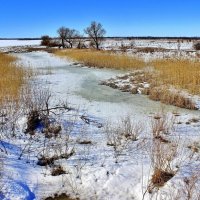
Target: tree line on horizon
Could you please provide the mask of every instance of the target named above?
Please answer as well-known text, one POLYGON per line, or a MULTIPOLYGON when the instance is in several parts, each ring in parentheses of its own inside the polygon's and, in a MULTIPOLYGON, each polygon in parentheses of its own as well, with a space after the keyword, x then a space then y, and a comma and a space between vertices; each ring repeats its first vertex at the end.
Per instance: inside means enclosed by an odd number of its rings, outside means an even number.
MULTIPOLYGON (((83 37, 84 37, 80 32, 75 29, 67 28, 69 27, 61 26, 57 31, 59 41, 57 41, 49 36, 47 35, 42 36, 41 39, 42 39, 41 44, 42 45, 50 47, 56 47, 56 46, 60 48, 73 48, 75 43, 76 45, 77 43, 77 48, 85 48, 84 42, 83 41, 83 37)), ((84 29, 84 32, 90 40, 90 45, 98 50, 100 49, 100 47, 102 40, 106 33, 106 31, 103 27, 102 24, 95 21, 92 21, 90 25, 84 29)))

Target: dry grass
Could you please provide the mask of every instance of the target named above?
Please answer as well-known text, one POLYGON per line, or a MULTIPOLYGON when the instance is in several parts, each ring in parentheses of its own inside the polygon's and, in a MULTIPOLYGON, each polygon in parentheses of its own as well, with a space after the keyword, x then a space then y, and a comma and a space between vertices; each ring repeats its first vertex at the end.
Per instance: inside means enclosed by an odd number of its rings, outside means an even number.
POLYGON ((26 71, 20 67, 17 66, 15 61, 17 60, 12 56, 0 53, 0 96, 0 104, 8 100, 16 100, 19 98, 20 90, 20 89, 23 84, 25 80, 26 75, 26 71))
POLYGON ((191 99, 181 93, 177 91, 171 91, 169 88, 165 87, 155 87, 151 89, 150 88, 149 94, 149 98, 156 101, 161 101, 161 102, 169 105, 173 105, 181 108, 185 108, 195 110, 197 109, 195 102, 191 99))
POLYGON ((110 52, 106 51, 86 50, 71 49, 69 50, 61 50, 55 51, 55 54, 59 56, 66 57, 70 58, 74 60, 84 64, 84 65, 92 67, 105 68, 125 69, 139 69, 145 66, 145 62, 141 59, 124 55, 119 55, 113 54, 110 52))
POLYGON ((161 169, 156 169, 154 172, 153 176, 152 174, 152 178, 151 180, 152 184, 156 187, 160 187, 164 186, 164 184, 174 176, 174 173, 172 173, 160 170, 161 169))
POLYGON ((155 60, 150 63, 155 69, 159 72, 155 81, 156 81, 156 85, 164 84, 165 85, 171 85, 179 89, 183 89, 188 91, 192 94, 200 94, 200 62, 197 61, 187 60, 167 59, 162 59, 158 60, 155 60))
POLYGON ((57 195, 56 193, 55 197, 49 197, 44 200, 78 200, 78 198, 73 198, 73 199, 67 195, 65 194, 57 195))
POLYGON ((148 187, 148 192, 151 193, 156 189, 160 187, 161 187, 174 176, 177 170, 177 169, 174 168, 175 161, 176 155, 177 157, 178 144, 174 143, 164 143, 159 139, 153 139, 153 141, 151 149, 150 154, 151 163, 153 171, 149 186, 148 187))

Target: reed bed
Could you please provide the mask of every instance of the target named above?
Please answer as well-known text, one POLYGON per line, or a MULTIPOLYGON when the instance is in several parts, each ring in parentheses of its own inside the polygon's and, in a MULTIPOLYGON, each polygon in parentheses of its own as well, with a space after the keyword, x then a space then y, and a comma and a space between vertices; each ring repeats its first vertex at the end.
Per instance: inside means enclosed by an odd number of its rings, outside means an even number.
POLYGON ((1 104, 6 101, 14 100, 18 100, 20 92, 21 87, 25 81, 25 76, 26 78, 27 73, 24 69, 16 65, 16 58, 13 57, 13 56, 1 53, 0 54, 0 104, 1 104))
POLYGON ((171 85, 178 89, 185 90, 187 90, 189 93, 199 95, 200 93, 200 62, 198 61, 179 59, 158 59, 160 60, 155 60, 150 63, 151 67, 152 65, 158 73, 154 81, 156 85, 161 85, 159 84, 167 85, 171 85))
POLYGON ((106 51, 87 50, 71 49, 69 50, 61 50, 55 51, 55 54, 59 56, 66 57, 90 67, 106 68, 125 69, 139 69, 144 67, 145 66, 145 62, 141 59, 134 57, 128 56, 123 54, 121 55, 114 54, 110 52, 106 51))

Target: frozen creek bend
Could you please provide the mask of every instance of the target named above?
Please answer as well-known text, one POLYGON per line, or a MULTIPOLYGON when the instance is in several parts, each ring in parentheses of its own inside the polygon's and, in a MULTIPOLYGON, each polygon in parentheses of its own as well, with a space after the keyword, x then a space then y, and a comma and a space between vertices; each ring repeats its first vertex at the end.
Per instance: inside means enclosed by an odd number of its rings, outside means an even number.
POLYGON ((51 54, 44 52, 33 52, 27 53, 17 54, 23 64, 31 67, 36 68, 44 74, 37 77, 38 81, 42 81, 46 84, 48 84, 54 96, 58 99, 69 102, 69 104, 77 106, 84 110, 91 115, 99 118, 113 120, 119 119, 123 116, 129 115, 134 116, 138 118, 142 118, 146 117, 150 114, 158 112, 163 108, 168 111, 172 111, 177 110, 181 112, 190 112, 183 109, 178 109, 172 106, 166 106, 160 103, 149 100, 146 96, 142 95, 133 95, 128 93, 124 93, 118 90, 115 90, 109 87, 98 84, 103 80, 109 79, 125 72, 121 71, 106 69, 98 69, 82 67, 73 65, 73 63, 68 61, 51 55, 51 54))

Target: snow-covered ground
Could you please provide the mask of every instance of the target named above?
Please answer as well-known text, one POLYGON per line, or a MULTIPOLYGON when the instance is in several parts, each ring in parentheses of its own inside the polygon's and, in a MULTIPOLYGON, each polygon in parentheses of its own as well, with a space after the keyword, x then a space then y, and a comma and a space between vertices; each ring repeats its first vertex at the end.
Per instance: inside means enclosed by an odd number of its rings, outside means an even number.
MULTIPOLYGON (((170 180, 154 195, 147 192, 143 199, 174 199, 177 194, 183 195, 178 199, 185 200, 183 185, 185 178, 191 177, 192 173, 199 171, 199 151, 193 151, 187 147, 196 144, 197 150, 199 147, 199 136, 200 128, 199 111, 190 111, 183 109, 179 109, 172 106, 165 106, 157 102, 152 101, 141 95, 132 95, 98 84, 102 81, 123 73, 119 71, 103 69, 97 69, 82 67, 75 65, 70 61, 61 59, 53 56, 45 52, 34 52, 29 53, 16 54, 20 59, 19 63, 32 68, 36 69, 40 72, 34 79, 32 83, 37 85, 41 88, 49 88, 52 94, 53 102, 57 105, 61 100, 69 102, 69 106, 76 109, 68 112, 62 112, 54 116, 61 124, 63 128, 62 137, 53 140, 54 144, 61 144, 67 139, 68 150, 74 148, 75 154, 68 159, 61 159, 55 162, 65 168, 66 174, 55 176, 50 175, 52 168, 48 166, 44 167, 37 165, 37 157, 43 149, 44 141, 44 136, 39 129, 33 137, 28 134, 22 133, 26 126, 26 118, 21 116, 18 120, 18 127, 15 139, 5 139, 3 144, 6 147, 7 153, 3 159, 3 193, 0 193, 0 199, 11 200, 31 200, 35 199, 39 200, 43 198, 64 192, 74 197, 78 197, 81 199, 94 199, 127 200, 131 199, 142 200, 149 183, 152 172, 152 164, 151 155, 154 141, 151 134, 152 122, 159 112, 162 117, 162 112, 166 112, 169 116, 173 116, 174 125, 164 137, 171 142, 162 145, 167 149, 176 148, 175 158, 172 165, 177 171, 174 177, 170 180), (126 116, 130 116, 135 124, 141 124, 142 129, 141 133, 136 141, 123 139, 113 136, 119 143, 116 150, 113 146, 108 145, 113 134, 108 135, 108 131, 105 127, 109 120, 109 127, 113 127, 112 133, 126 116), (21 159, 17 159, 22 151, 30 141, 34 141, 24 152, 21 159), (89 140, 88 144, 80 143, 89 140), (89 119, 88 123, 83 119, 89 119), (65 137, 69 134, 69 140, 65 137)), ((193 193, 198 192, 193 189, 193 193)))
POLYGON ((31 46, 40 45, 41 41, 42 40, 0 40, 0 47, 5 47, 20 46, 31 46))
POLYGON ((178 50, 176 49, 185 50, 192 50, 194 42, 193 41, 183 40, 175 40, 162 39, 158 40, 148 39, 144 40, 140 39, 106 39, 104 43, 103 41, 102 47, 111 49, 117 47, 130 47, 135 48, 133 47, 142 48, 150 48, 148 47, 154 48, 158 48, 172 50, 178 50))

